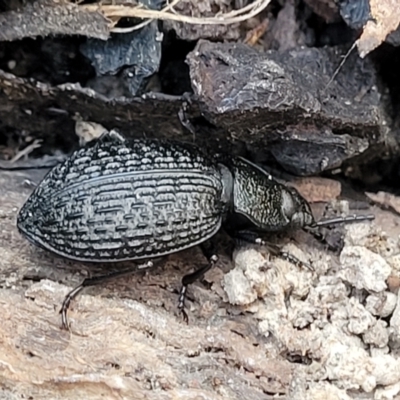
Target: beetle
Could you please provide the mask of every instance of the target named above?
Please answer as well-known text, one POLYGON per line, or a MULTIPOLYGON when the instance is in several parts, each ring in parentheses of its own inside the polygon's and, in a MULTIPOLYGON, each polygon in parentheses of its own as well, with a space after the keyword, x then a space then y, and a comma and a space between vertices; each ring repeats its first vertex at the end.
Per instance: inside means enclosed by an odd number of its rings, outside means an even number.
MULTIPOLYGON (((111 131, 77 151, 50 171, 35 189, 21 209, 17 218, 17 226, 20 233, 33 243, 60 256, 75 260, 105 263, 130 260, 136 261, 151 260, 136 267, 136 270, 153 267, 152 259, 200 245, 208 261, 201 269, 183 277, 178 307, 187 322, 187 316, 184 306, 187 287, 216 264, 218 257, 206 243, 223 227, 234 238, 265 245, 259 234, 266 232, 279 232, 291 229, 320 226, 325 224, 373 219, 373 216, 353 216, 316 222, 309 205, 296 189, 281 184, 263 169, 244 158, 218 154, 210 155, 195 145, 164 140, 146 139, 127 140, 116 131, 111 131)), ((84 287, 97 284, 132 271, 131 269, 86 279, 66 296, 61 309, 63 329, 68 327, 67 310, 71 301, 84 287)), ((281 255, 295 262, 295 258, 283 252, 281 255)))

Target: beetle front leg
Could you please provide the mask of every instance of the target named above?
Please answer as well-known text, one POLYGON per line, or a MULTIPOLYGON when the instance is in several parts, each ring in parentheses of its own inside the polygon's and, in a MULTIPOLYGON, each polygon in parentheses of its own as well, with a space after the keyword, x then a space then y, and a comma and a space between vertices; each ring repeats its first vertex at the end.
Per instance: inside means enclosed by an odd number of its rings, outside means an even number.
POLYGON ((293 264, 298 267, 305 267, 313 272, 313 268, 311 265, 300 260, 289 252, 283 251, 281 249, 278 245, 266 242, 261 238, 255 232, 249 231, 239 231, 235 233, 234 238, 241 241, 266 247, 272 255, 285 259, 293 264))
POLYGON ((190 274, 185 275, 182 279, 182 285, 180 291, 178 303, 178 308, 183 317, 184 321, 188 324, 188 316, 184 308, 187 291, 187 287, 194 282, 199 279, 208 271, 215 266, 218 260, 218 257, 215 253, 215 249, 214 245, 210 242, 199 245, 204 255, 207 259, 208 263, 190 274))

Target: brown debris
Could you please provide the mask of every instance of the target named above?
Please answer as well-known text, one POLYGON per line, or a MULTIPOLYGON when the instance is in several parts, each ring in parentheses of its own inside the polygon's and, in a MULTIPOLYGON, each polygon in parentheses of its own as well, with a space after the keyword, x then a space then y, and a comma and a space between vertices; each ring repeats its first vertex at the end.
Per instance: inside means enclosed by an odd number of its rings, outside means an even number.
POLYGON ((297 179, 291 182, 290 185, 295 187, 300 193, 309 202, 330 202, 336 199, 340 196, 341 190, 341 186, 340 182, 331 179, 319 177, 311 177, 307 178, 303 178, 297 179))
POLYGON ((254 46, 265 33, 267 30, 269 23, 269 19, 265 19, 254 28, 247 32, 244 42, 250 46, 254 46))
POLYGON ((386 38, 389 34, 397 29, 400 23, 400 9, 398 0, 370 0, 370 6, 372 19, 368 21, 364 27, 362 35, 357 41, 357 45, 359 53, 362 58, 380 45, 386 38))
POLYGON ((400 287, 400 277, 399 277, 395 275, 390 275, 387 280, 388 289, 393 293, 398 294, 400 287))

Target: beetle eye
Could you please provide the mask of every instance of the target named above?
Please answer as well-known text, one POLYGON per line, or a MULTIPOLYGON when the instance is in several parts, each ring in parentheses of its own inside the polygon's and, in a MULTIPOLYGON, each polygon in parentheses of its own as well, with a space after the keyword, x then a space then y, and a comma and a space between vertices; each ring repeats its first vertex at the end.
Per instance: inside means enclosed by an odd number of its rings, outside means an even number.
POLYGON ((294 200, 292 195, 289 191, 283 190, 282 191, 282 200, 281 198, 282 209, 283 215, 289 219, 293 220, 294 216, 296 215, 292 213, 295 211, 295 205, 294 200))
POLYGON ((292 227, 302 226, 302 222, 304 221, 304 214, 300 212, 293 214, 292 218, 291 219, 291 223, 292 227))

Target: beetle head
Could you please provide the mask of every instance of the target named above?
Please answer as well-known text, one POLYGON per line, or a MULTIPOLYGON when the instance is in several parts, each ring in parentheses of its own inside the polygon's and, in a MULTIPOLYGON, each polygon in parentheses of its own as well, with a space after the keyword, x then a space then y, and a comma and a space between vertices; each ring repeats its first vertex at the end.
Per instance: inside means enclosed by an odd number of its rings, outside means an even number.
POLYGON ((315 225, 315 220, 310 207, 308 203, 299 193, 295 188, 286 186, 285 188, 282 188, 282 214, 286 216, 289 221, 288 227, 293 228, 302 228, 306 226, 311 226, 315 225))

